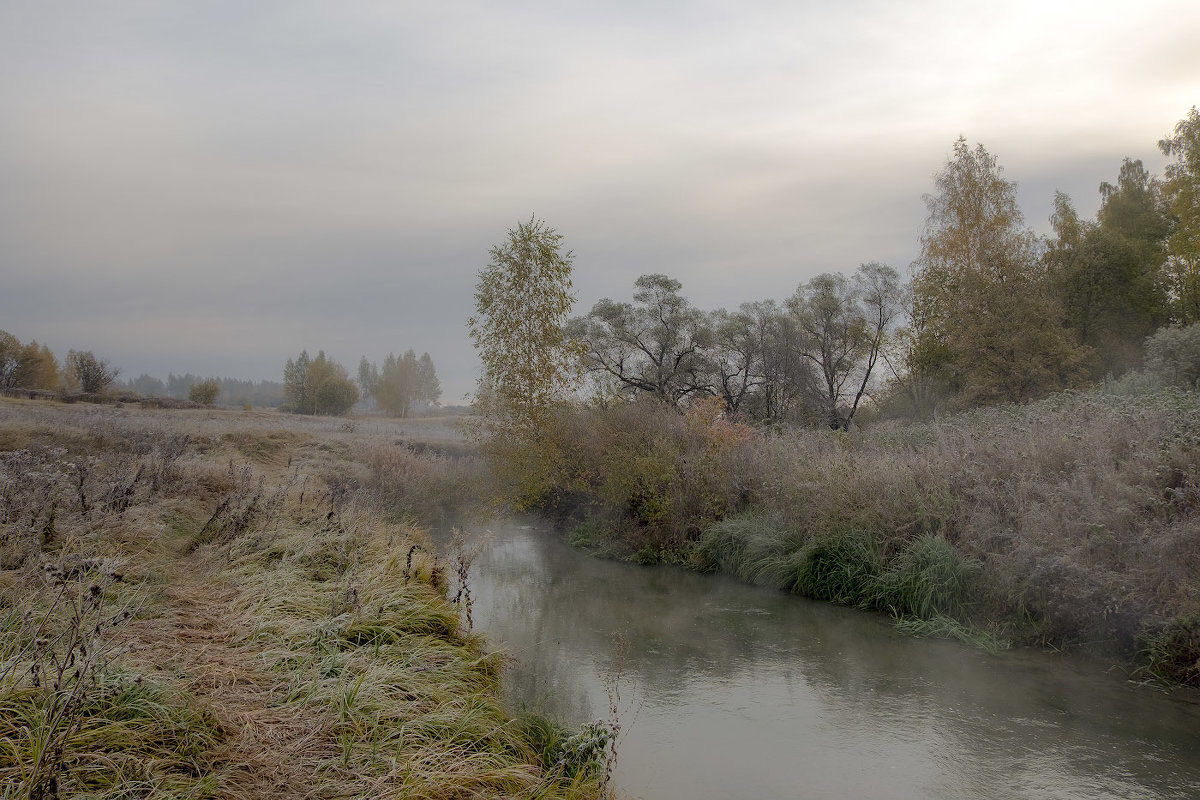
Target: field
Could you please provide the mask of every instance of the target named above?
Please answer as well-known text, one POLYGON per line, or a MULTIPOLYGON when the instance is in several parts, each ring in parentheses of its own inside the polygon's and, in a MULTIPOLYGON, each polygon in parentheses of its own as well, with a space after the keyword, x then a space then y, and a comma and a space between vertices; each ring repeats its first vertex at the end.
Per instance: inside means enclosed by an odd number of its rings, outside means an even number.
POLYGON ((464 549, 436 552, 425 527, 466 511, 484 472, 450 421, 302 418, 267 412, 188 410, 0 400, 0 798, 93 797, 594 797, 603 792, 603 752, 570 750, 567 734, 548 720, 512 717, 499 698, 498 677, 505 664, 469 626, 470 606, 463 599, 464 549))
POLYGON ((473 631, 467 570, 473 547, 460 537, 438 551, 428 531, 491 510, 487 498, 542 491, 540 506, 569 525, 574 542, 644 562, 670 560, 795 593, 891 614, 907 630, 1001 647, 1006 642, 1088 650, 1125 666, 1134 679, 1200 686, 1199 402, 1193 393, 1114 386, 1025 405, 977 411, 923 425, 880 425, 858 432, 756 430, 708 413, 680 414, 651 405, 565 412, 547 435, 558 471, 527 477, 516 458, 490 469, 451 419, 313 418, 265 412, 0 399, 0 799, 66 797, 592 797, 609 795, 610 740, 593 725, 572 735, 549 719, 513 715, 498 694, 504 659, 473 631))

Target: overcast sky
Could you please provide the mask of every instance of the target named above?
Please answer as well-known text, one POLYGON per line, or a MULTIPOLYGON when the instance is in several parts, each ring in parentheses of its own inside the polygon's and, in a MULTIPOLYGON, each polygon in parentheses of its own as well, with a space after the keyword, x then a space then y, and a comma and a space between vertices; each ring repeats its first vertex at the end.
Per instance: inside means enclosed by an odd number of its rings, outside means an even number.
POLYGON ((279 380, 287 357, 323 349, 353 371, 361 354, 373 360, 410 348, 433 355, 450 404, 472 389, 478 366, 465 329, 477 273, 507 229, 535 214, 559 230, 574 253, 578 314, 601 298, 628 299, 637 275, 661 271, 683 281, 685 295, 705 309, 789 294, 813 275, 878 260, 907 271, 926 214, 922 199, 960 134, 985 145, 1019 187, 1027 222, 1044 233, 1055 188, 1069 192, 1082 213, 1094 214, 1101 180, 1114 180, 1123 156, 1140 158, 1156 173, 1164 163, 1155 145, 1200 99, 1200 3, 1189 2, 769 2, 244 2, 0 2, 0 328, 55 349, 91 349, 130 376, 187 372, 279 380))

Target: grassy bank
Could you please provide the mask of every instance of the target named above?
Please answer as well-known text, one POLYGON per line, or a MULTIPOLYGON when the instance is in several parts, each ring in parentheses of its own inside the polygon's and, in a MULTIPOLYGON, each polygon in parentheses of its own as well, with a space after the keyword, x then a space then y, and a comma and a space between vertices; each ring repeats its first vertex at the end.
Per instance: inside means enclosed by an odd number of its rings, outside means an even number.
POLYGON ((569 750, 567 734, 545 720, 513 720, 501 703, 497 684, 502 662, 469 627, 469 609, 448 599, 456 589, 455 553, 436 554, 420 524, 460 510, 462 500, 476 495, 480 469, 451 431, 433 422, 310 420, 273 414, 74 405, 11 399, 0 405, 0 797, 595 797, 601 790, 603 752, 569 750))
POLYGON ((1200 399, 1193 393, 1125 385, 1057 396, 1029 405, 978 410, 929 424, 877 425, 847 434, 822 430, 755 430, 730 422, 703 408, 682 415, 651 403, 565 413, 543 444, 570 467, 555 474, 539 500, 569 525, 573 541, 640 562, 672 561, 825 600, 884 611, 911 630, 965 638, 992 647, 1012 642, 1091 651, 1127 665, 1135 677, 1200 686, 1200 399))

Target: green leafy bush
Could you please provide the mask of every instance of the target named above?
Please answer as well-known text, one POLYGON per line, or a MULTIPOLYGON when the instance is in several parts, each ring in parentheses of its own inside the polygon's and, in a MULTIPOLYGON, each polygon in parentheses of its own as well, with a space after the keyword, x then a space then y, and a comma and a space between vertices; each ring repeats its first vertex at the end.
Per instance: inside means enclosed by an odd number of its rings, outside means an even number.
POLYGON ((557 765, 568 776, 573 778, 580 775, 598 776, 606 769, 616 738, 616 731, 611 723, 603 721, 594 721, 582 724, 579 732, 563 740, 559 746, 559 759, 557 765))
POLYGON ((188 395, 188 399, 193 402, 204 405, 213 405, 220 391, 220 383, 216 380, 211 378, 204 381, 194 384, 189 388, 188 395))

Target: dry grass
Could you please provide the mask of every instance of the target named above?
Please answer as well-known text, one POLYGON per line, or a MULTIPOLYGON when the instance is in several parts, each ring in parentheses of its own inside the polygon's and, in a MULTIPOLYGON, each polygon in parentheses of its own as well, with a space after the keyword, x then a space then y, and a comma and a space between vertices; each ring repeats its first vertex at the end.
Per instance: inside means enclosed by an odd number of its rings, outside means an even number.
POLYGON ((832 530, 856 530, 869 535, 887 557, 923 535, 942 536, 966 556, 982 563, 974 614, 999 627, 1022 623, 1013 633, 1061 646, 1110 644, 1129 654, 1141 633, 1167 619, 1200 611, 1200 403, 1195 395, 1168 392, 1129 398, 1093 394, 1066 395, 1025 407, 979 411, 934 425, 887 428, 851 437, 793 437, 761 443, 755 458, 774 479, 758 489, 759 503, 809 535, 832 530))
POLYGON ((413 521, 428 513, 447 513, 473 470, 442 423, 424 423, 430 452, 417 452, 421 425, 287 417, 273 413, 103 407, 0 400, 0 787, 0 798, 84 795, 99 797, 595 797, 596 779, 545 768, 545 757, 506 714, 498 698, 499 661, 465 626, 459 610, 447 600, 446 569, 413 521))
POLYGON ((543 499, 558 513, 585 517, 574 538, 638 560, 676 560, 732 572, 747 580, 911 615, 929 604, 907 590, 899 602, 894 591, 930 583, 904 574, 919 543, 940 553, 937 567, 917 571, 955 576, 955 600, 945 609, 963 623, 1015 642, 1090 649, 1140 666, 1150 674, 1200 684, 1195 671, 1178 670, 1166 642, 1200 642, 1200 439, 1200 395, 1152 387, 1118 386, 1060 395, 1030 405, 979 410, 930 424, 882 425, 848 434, 823 430, 760 431, 746 438, 697 428, 697 421, 649 405, 564 414, 555 435, 571 469, 553 477, 543 499), (811 573, 815 562, 837 574, 863 573, 862 579, 831 585, 811 573))

